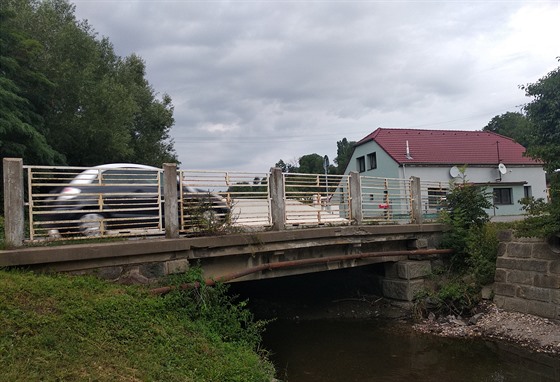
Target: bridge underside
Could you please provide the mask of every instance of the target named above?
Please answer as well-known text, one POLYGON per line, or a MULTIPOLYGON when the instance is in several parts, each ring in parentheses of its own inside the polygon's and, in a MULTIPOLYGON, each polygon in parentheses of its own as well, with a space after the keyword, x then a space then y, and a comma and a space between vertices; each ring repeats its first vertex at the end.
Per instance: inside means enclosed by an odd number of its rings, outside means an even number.
POLYGON ((191 266, 200 265, 207 280, 238 281, 254 280, 330 270, 423 257, 436 251, 423 249, 436 248, 443 227, 438 224, 410 225, 380 225, 331 227, 233 234, 219 236, 192 238, 135 240, 119 242, 19 249, 0 252, 0 267, 26 267, 36 270, 88 274, 94 274, 113 281, 131 283, 148 283, 169 275, 184 272, 191 266))

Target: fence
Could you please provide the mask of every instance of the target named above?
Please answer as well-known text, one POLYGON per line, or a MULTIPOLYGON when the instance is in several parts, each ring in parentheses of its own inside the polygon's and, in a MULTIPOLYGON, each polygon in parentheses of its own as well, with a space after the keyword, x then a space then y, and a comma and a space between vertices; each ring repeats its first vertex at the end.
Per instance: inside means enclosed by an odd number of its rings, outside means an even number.
POLYGON ((278 168, 267 173, 179 170, 173 165, 167 165, 162 169, 140 165, 126 166, 105 165, 92 168, 70 167, 23 166, 20 160, 4 159, 5 226, 7 246, 18 246, 24 241, 75 239, 91 236, 111 237, 116 236, 166 235, 171 238, 181 234, 198 234, 210 231, 228 230, 285 229, 296 227, 325 225, 418 223, 435 217, 447 192, 446 185, 434 182, 421 182, 416 177, 410 180, 367 177, 354 173, 347 175, 301 174, 282 173, 278 168), (25 238, 23 213, 25 209, 30 234, 25 238), (166 205, 165 199, 178 201, 166 205))

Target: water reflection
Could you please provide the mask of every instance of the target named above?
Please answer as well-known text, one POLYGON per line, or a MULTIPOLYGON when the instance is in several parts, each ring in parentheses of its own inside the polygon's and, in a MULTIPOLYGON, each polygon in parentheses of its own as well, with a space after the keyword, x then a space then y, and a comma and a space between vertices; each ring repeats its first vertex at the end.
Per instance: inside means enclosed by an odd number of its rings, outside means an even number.
POLYGON ((270 324, 264 339, 265 347, 273 352, 272 358, 280 372, 279 378, 289 382, 326 382, 377 381, 390 382, 394 381, 489 382, 560 382, 560 359, 538 354, 534 355, 517 349, 478 340, 458 340, 438 338, 413 332, 407 325, 381 320, 363 321, 307 321, 303 322, 281 321, 270 324))

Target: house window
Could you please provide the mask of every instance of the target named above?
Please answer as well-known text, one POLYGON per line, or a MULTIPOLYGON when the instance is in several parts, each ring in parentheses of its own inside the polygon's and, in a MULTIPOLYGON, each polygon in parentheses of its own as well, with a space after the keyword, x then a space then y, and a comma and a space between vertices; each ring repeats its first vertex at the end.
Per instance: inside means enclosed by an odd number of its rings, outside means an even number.
POLYGON ((365 172, 366 170, 366 166, 365 157, 363 156, 356 158, 357 164, 357 168, 359 172, 365 172))
POLYGON ((494 188, 493 190, 494 200, 494 204, 497 205, 509 205, 513 204, 512 199, 512 188, 494 188))
POLYGON ((445 199, 448 192, 449 191, 445 188, 428 188, 428 207, 431 208, 436 208, 441 207, 443 202, 445 199))
POLYGON ((368 165, 368 170, 372 170, 377 168, 377 163, 376 154, 375 152, 367 155, 368 165))
POLYGON ((531 198, 532 196, 532 190, 531 186, 524 186, 524 198, 531 198))

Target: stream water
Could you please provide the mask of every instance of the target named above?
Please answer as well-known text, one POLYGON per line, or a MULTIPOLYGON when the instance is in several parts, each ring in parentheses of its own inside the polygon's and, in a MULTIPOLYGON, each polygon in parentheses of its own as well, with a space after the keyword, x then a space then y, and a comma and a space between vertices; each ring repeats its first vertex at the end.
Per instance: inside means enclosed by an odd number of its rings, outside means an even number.
POLYGON ((263 336, 263 347, 270 352, 270 357, 278 371, 278 378, 286 382, 509 382, 560 382, 560 359, 497 342, 489 342, 478 339, 449 339, 415 332, 410 322, 402 319, 402 309, 393 310, 363 301, 360 297, 370 293, 375 294, 375 274, 380 271, 374 267, 361 267, 353 269, 233 284, 231 292, 248 301, 257 318, 272 320, 263 336))
POLYGON ((395 381, 434 382, 560 382, 560 359, 532 353, 506 345, 478 340, 445 339, 413 332, 407 324, 385 320, 321 320, 299 322, 291 321, 280 321, 270 324, 264 338, 264 346, 271 351, 271 357, 279 372, 278 379, 289 382, 358 382, 376 381, 391 382, 395 381))

